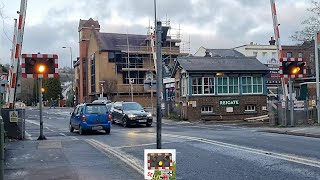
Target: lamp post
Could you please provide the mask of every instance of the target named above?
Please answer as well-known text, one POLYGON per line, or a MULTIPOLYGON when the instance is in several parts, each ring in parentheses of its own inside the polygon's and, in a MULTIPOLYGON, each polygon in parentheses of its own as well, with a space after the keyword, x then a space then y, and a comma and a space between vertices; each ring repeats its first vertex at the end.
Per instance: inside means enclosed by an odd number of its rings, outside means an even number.
POLYGON ((104 94, 104 86, 103 88, 105 81, 99 81, 101 86, 101 92, 100 97, 103 98, 104 94))
POLYGON ((72 51, 72 47, 61 47, 65 49, 68 48, 69 48, 70 52, 70 66, 71 64, 70 68, 71 72, 72 76, 71 74, 72 79, 71 82, 72 82, 71 86, 72 86, 71 90, 72 102, 72 106, 74 103, 74 91, 73 93, 74 89, 73 91, 74 87, 74 81, 73 83, 74 80, 72 72, 73 66, 73 62, 72 53, 73 55, 72 51))

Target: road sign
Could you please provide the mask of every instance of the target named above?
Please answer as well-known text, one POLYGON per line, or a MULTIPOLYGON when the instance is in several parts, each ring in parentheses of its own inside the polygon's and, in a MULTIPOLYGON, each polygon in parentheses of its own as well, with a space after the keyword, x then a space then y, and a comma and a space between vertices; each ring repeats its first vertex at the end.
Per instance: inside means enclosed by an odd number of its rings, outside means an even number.
POLYGON ((22 77, 27 78, 58 78, 59 74, 58 73, 58 55, 54 54, 22 54, 22 60, 21 64, 22 72, 22 77))
POLYGON ((176 177, 176 150, 174 149, 145 149, 144 152, 144 179, 170 179, 174 177, 176 177))
POLYGON ((18 122, 18 111, 11 111, 9 112, 10 122, 18 122))

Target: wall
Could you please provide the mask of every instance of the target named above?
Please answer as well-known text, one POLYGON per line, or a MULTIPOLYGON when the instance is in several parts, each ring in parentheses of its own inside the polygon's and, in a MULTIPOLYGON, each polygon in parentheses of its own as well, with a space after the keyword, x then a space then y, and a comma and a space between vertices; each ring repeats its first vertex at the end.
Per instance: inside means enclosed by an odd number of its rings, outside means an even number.
POLYGON ((265 64, 273 58, 278 59, 277 46, 275 45, 244 45, 244 46, 233 48, 246 56, 254 56, 254 52, 257 52, 257 56, 256 56, 258 60, 264 64, 265 64), (263 53, 266 53, 264 57, 263 54, 263 53))
MULTIPOLYGON (((133 101, 140 103, 143 107, 152 107, 151 96, 151 94, 147 94, 145 95, 135 95, 133 99, 133 101)), ((130 95, 122 95, 120 96, 114 96, 112 100, 112 101, 116 102, 117 101, 124 101, 131 102, 131 100, 132 100, 130 95)), ((154 92, 153 96, 153 100, 154 108, 156 108, 156 95, 154 92)))
MULTIPOLYGON (((91 30, 90 42, 88 46, 87 61, 87 79, 88 95, 90 95, 95 92, 91 92, 91 83, 92 85, 91 78, 91 55, 95 53, 95 63, 96 61, 95 70, 96 72, 95 77, 96 77, 95 81, 96 85, 98 83, 99 85, 99 70, 98 66, 99 60, 100 57, 98 44, 94 34, 94 32, 95 31, 91 30)), ((98 90, 100 90, 96 88, 96 92, 98 90)))
POLYGON ((306 62, 307 70, 307 76, 310 77, 315 76, 315 69, 314 52, 314 48, 313 43, 309 44, 306 43, 301 45, 295 46, 283 46, 283 56, 286 57, 288 52, 292 52, 292 57, 298 58, 299 57, 299 53, 303 52, 303 56, 301 57, 305 58, 306 62))
POLYGON ((196 96, 198 97, 190 97, 189 101, 196 101, 196 107, 184 106, 183 108, 187 109, 187 118, 189 121, 204 120, 242 120, 245 118, 266 115, 267 111, 262 110, 262 106, 267 106, 267 97, 264 95, 254 95, 250 96, 217 96, 215 97, 211 96, 203 97, 196 96), (228 99, 239 99, 241 105, 233 107, 233 113, 226 113, 226 106, 220 106, 219 101, 221 100, 225 100, 228 99), (201 114, 201 106, 212 106, 213 108, 214 114, 201 114), (253 112, 245 112, 245 105, 256 105, 256 112, 252 113, 253 112))

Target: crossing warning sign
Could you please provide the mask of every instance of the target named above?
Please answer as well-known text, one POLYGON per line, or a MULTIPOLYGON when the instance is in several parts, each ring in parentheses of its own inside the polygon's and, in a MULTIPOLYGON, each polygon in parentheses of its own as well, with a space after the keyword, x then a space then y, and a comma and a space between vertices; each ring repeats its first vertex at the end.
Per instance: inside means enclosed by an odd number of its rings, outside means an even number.
POLYGON ((18 122, 18 111, 10 111, 9 114, 10 118, 10 122, 18 122))

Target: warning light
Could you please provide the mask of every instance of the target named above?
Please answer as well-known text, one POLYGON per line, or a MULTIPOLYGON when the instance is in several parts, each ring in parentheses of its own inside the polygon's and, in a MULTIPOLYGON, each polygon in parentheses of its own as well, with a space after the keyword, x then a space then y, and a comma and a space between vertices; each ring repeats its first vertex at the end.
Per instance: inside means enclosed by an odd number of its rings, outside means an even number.
POLYGON ((43 73, 46 69, 47 68, 43 65, 39 65, 38 70, 39 73, 43 73))
POLYGON ((296 67, 294 68, 293 68, 291 73, 293 74, 297 74, 300 70, 300 67, 296 67))

